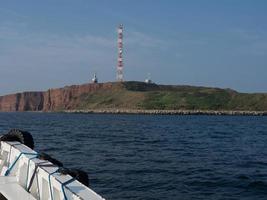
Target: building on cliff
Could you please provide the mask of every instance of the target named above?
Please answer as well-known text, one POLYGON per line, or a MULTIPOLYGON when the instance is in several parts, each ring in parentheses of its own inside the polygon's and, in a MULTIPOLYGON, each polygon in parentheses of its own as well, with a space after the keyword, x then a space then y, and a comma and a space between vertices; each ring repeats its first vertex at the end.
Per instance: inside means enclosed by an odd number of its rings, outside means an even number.
POLYGON ((145 83, 149 83, 147 84, 153 83, 151 79, 151 74, 149 72, 148 75, 146 79, 145 78, 145 83))
POLYGON ((98 83, 98 79, 96 75, 96 73, 94 73, 94 75, 92 79, 92 83, 98 83))

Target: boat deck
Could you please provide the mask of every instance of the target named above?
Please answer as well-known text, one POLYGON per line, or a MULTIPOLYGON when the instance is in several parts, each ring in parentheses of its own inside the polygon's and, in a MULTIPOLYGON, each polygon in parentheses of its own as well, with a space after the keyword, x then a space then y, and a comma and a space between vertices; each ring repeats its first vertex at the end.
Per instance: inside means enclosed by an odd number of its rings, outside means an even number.
POLYGON ((101 196, 69 175, 58 173, 59 167, 46 160, 42 160, 37 157, 38 153, 18 142, 7 142, 1 141, 0 158, 0 200, 50 200, 104 200, 101 196))

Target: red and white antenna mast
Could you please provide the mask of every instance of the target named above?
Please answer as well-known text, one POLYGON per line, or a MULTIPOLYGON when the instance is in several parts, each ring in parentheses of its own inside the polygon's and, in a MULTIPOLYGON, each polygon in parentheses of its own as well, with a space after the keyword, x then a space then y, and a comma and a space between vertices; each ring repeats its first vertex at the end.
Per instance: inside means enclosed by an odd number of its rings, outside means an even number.
POLYGON ((123 26, 121 23, 118 27, 118 52, 117 69, 117 81, 118 81, 122 82, 123 80, 123 26))

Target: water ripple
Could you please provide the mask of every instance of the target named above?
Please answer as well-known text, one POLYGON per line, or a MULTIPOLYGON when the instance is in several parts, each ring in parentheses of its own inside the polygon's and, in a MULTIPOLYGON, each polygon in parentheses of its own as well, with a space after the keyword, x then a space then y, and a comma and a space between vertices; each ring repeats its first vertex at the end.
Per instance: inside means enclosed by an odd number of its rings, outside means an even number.
POLYGON ((46 152, 63 162, 66 166, 84 169, 89 173, 91 187, 107 199, 116 199, 140 200, 146 199, 189 200, 193 199, 206 200, 218 200, 229 199, 234 200, 267 199, 267 117, 217 116, 160 116, 134 115, 66 114, 44 113, 0 113, 0 131, 5 132, 11 128, 21 128, 31 132, 35 140, 37 150, 46 152))

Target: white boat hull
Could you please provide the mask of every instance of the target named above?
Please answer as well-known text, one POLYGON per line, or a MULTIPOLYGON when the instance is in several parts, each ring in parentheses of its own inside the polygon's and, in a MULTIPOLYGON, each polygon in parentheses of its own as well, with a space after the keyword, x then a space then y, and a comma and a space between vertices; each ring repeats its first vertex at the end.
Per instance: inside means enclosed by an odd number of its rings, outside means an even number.
POLYGON ((70 175, 64 175, 58 172, 57 172, 59 168, 48 161, 37 158, 37 153, 28 147, 18 142, 11 142, 1 141, 0 160, 0 192, 6 199, 15 200, 82 200, 80 199, 89 200, 103 200, 103 198, 95 192, 78 181, 73 179, 70 175))

